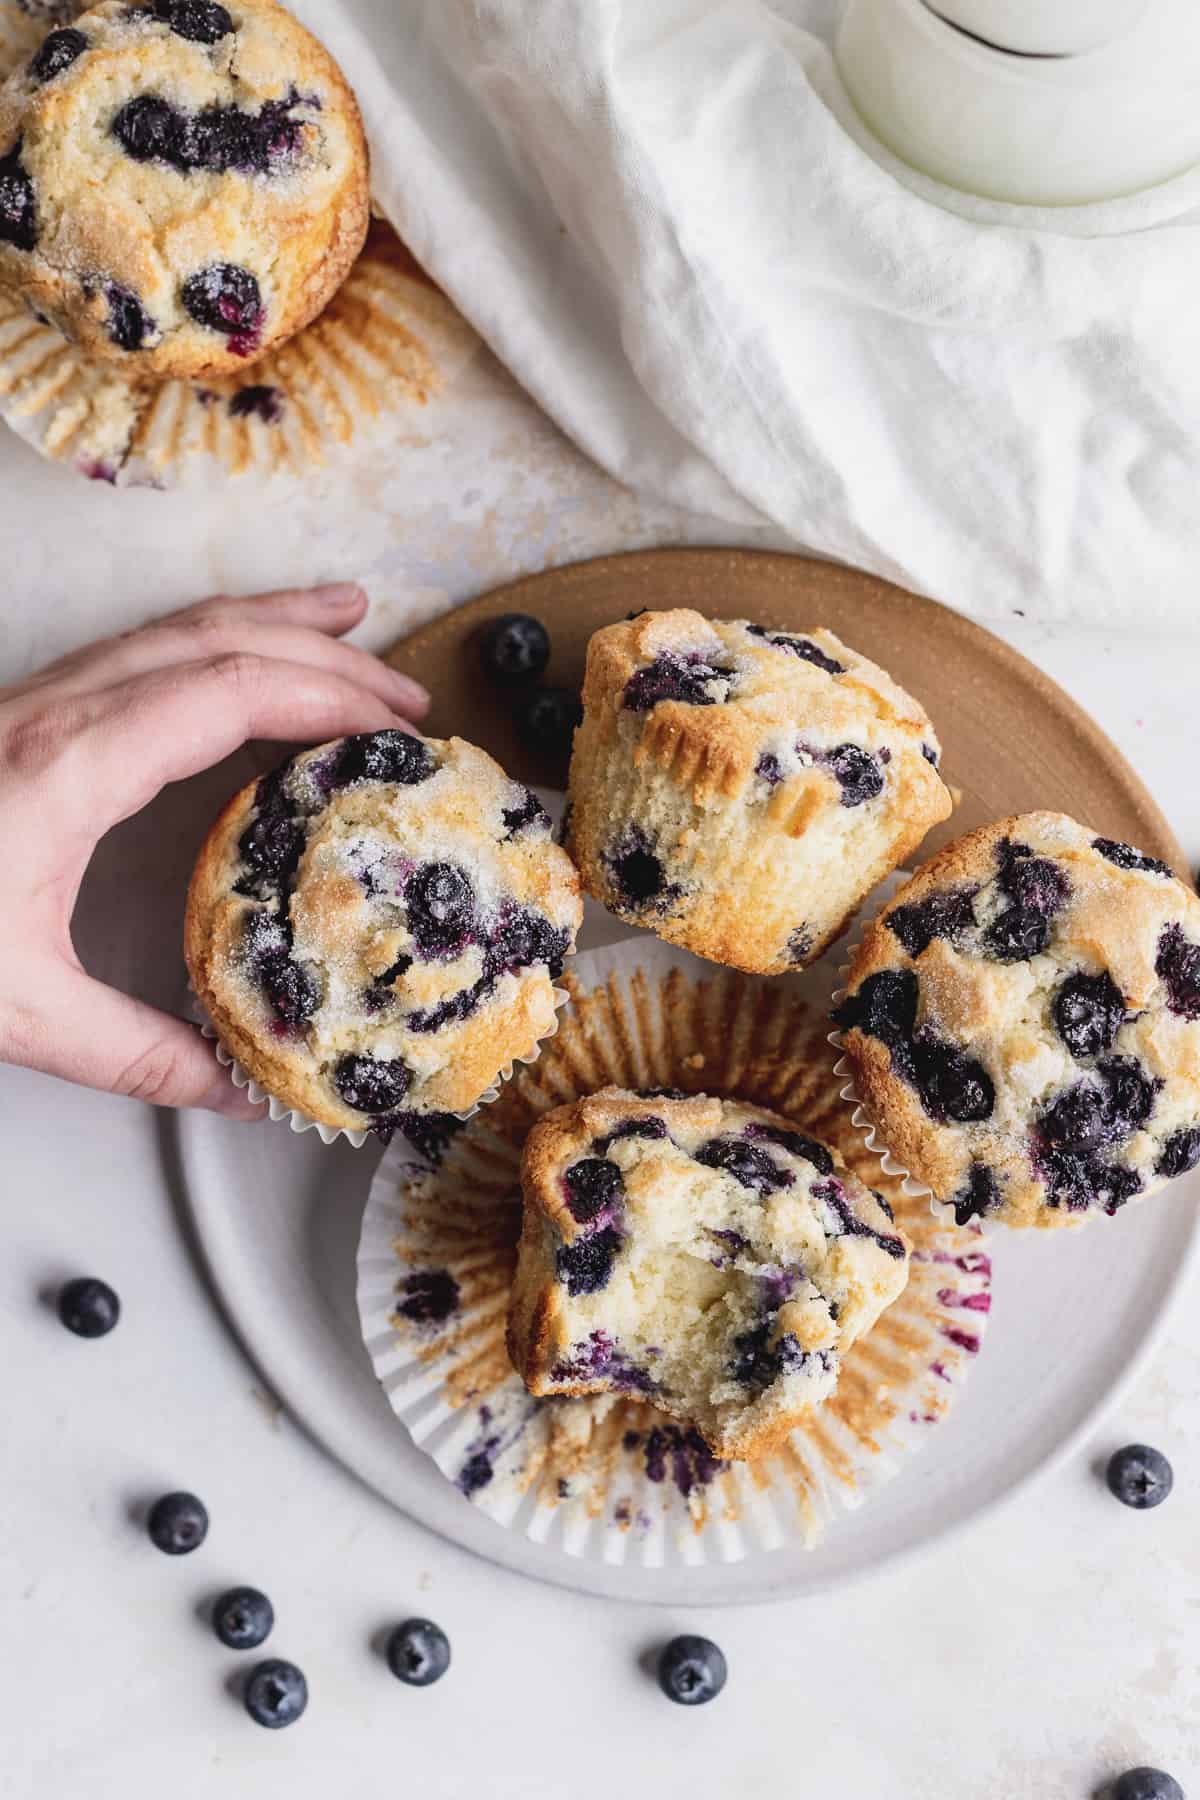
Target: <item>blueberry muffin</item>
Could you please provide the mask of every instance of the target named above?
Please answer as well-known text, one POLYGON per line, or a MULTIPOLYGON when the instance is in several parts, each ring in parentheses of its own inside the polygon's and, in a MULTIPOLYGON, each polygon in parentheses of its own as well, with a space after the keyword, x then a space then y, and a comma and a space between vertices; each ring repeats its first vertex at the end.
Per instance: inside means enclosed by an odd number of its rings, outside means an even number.
POLYGON ((274 0, 106 0, 54 31, 0 91, 0 280, 91 355, 157 378, 211 375, 235 371, 308 324, 340 286, 363 244, 368 224, 367 152, 356 101, 331 56, 274 0))
POLYGON ((191 981, 226 1046, 270 1094, 330 1127, 420 1130, 472 1107, 515 1058, 528 1058, 555 1023, 555 981, 574 942, 582 911, 577 877, 534 794, 508 779, 491 757, 460 739, 427 740, 396 730, 342 740, 303 753, 237 795, 214 826, 199 856, 188 899, 184 947, 191 981))
POLYGON ((595 633, 588 648, 582 725, 576 734, 570 774, 570 847, 588 892, 619 916, 703 957, 750 972, 777 973, 807 965, 837 936, 868 892, 903 860, 951 809, 950 793, 938 774, 939 744, 924 710, 877 667, 823 629, 792 635, 744 622, 710 621, 690 609, 644 614, 595 633))
POLYGON ((1056 814, 1037 813, 1000 821, 960 839, 929 861, 871 924, 852 962, 846 996, 835 1015, 864 1105, 889 1149, 940 1201, 953 1204, 959 1223, 986 1216, 1014 1226, 1052 1226, 1110 1213, 1200 1162, 1200 902, 1166 864, 1056 814))
POLYGON ((866 1332, 906 1285, 908 1249, 885 1204, 847 1169, 835 1152, 762 1108, 716 1098, 645 1095, 610 1088, 547 1114, 529 1133, 522 1159, 524 1218, 507 1328, 510 1358, 530 1391, 538 1395, 615 1393, 644 1398, 698 1430, 721 1458, 749 1458, 769 1451, 835 1389, 842 1351, 866 1332))

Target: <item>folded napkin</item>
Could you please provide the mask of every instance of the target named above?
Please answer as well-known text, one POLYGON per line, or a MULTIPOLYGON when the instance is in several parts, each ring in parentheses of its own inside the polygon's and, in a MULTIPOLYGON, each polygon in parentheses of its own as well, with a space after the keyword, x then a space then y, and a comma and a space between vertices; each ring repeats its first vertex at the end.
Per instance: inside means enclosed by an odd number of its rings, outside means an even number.
POLYGON ((1190 626, 1200 528, 1200 175, 1188 175, 1131 200, 1071 209, 1026 209, 966 198, 906 170, 857 123, 830 56, 837 0, 321 0, 290 1, 341 59, 365 107, 379 200, 416 255, 532 395, 579 445, 619 480, 729 522, 729 538, 768 521, 811 550, 860 565, 977 615, 1019 609, 1100 622, 1190 626))

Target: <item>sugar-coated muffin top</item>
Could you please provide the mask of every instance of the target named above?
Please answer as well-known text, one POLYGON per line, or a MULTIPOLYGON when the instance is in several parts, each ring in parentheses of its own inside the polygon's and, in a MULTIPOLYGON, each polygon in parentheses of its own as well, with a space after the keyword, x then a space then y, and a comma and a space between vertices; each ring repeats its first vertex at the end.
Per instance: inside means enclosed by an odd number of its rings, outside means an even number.
POLYGON ((841 1351, 867 1329, 906 1283, 908 1249, 883 1201, 864 1186, 832 1151, 765 1109, 711 1097, 636 1093, 609 1088, 546 1115, 529 1134, 522 1165, 525 1220, 510 1318, 510 1348, 515 1365, 534 1393, 612 1391, 639 1394, 698 1427, 717 1455, 758 1455, 833 1390, 841 1351))
POLYGON ((847 995, 837 1014, 867 1107, 889 1148, 964 1221, 979 1215, 1018 1225, 1053 1225, 1118 1208, 1200 1162, 1200 901, 1163 863, 1055 813, 1037 813, 1004 820, 963 837, 928 863, 870 925, 851 968, 847 995))
POLYGON ((68 26, 56 28, 0 91, 0 278, 91 354, 164 377, 231 371, 308 323, 337 289, 362 245, 368 222, 367 153, 356 102, 330 55, 276 0, 103 0, 68 26))
POLYGON ((470 1108, 514 1058, 528 1056, 554 1023, 556 977, 573 946, 582 911, 577 877, 566 854, 552 842, 549 819, 531 791, 511 781, 487 754, 457 738, 441 741, 390 730, 326 745, 304 753, 238 795, 214 828, 197 864, 189 899, 186 944, 192 980, 227 1045, 270 1092, 327 1124, 388 1130, 413 1114, 456 1113, 470 1108))
POLYGON ((590 641, 584 695, 585 712, 613 706, 640 726, 647 713, 704 741, 705 757, 698 792, 711 788, 730 795, 754 781, 769 791, 798 776, 827 784, 844 808, 855 808, 878 798, 902 779, 932 792, 943 787, 936 773, 941 748, 925 710, 881 669, 821 627, 797 635, 742 621, 711 620, 688 608, 643 614, 597 632, 590 641), (899 767, 910 755, 914 766, 899 767))

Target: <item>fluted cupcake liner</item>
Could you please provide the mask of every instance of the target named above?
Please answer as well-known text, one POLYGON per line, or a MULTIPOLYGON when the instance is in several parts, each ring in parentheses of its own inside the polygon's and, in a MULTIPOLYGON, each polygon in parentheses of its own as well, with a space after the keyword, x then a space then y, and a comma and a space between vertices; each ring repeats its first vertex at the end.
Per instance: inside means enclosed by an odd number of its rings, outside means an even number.
MULTIPOLYGON (((0 417, 41 455, 116 486, 172 487, 211 484, 235 475, 299 475, 324 463, 331 452, 378 429, 390 417, 423 409, 450 385, 480 348, 480 339, 442 292, 425 276, 387 222, 375 218, 358 261, 321 315, 293 338, 248 365, 243 373, 211 380, 154 382, 92 359, 29 309, 21 295, 0 288, 0 417)), ((84 9, 72 0, 0 0, 0 81, 28 55, 47 32, 84 9)))
MULTIPOLYGON (((285 1124, 298 1135, 315 1129, 323 1144, 329 1145, 341 1139, 357 1149, 362 1147, 373 1135, 369 1129, 333 1127, 277 1098, 252 1075, 224 1043, 201 1001, 189 984, 190 1010, 204 1037, 213 1043, 218 1062, 227 1069, 234 1086, 246 1091, 253 1102, 267 1104, 270 1121, 285 1124)), ((471 1108, 460 1112, 430 1115, 431 1119, 453 1119, 462 1125, 498 1098, 504 1084, 510 1080, 517 1065, 536 1062, 544 1044, 557 1033, 562 1009, 572 997, 566 989, 554 986, 555 1017, 550 1027, 530 1057, 515 1059, 507 1064, 471 1108)))
POLYGON ((769 980, 709 968, 665 944, 640 939, 578 957, 567 978, 573 1000, 536 1063, 520 1071, 495 1103, 451 1138, 418 1149, 397 1140, 380 1163, 366 1208, 358 1256, 358 1305, 365 1344, 396 1416, 463 1498, 508 1528, 589 1560, 646 1564, 729 1562, 784 1545, 813 1545, 842 1510, 855 1507, 916 1452, 952 1405, 984 1343, 992 1274, 982 1232, 943 1225, 880 1169, 837 1099, 826 1020, 834 973, 828 958, 802 977, 769 980), (698 1437, 639 1400, 607 1397, 533 1399, 511 1367, 505 1347, 505 1323, 520 1227, 519 1158, 529 1126, 549 1109, 609 1084, 733 1095, 775 1109, 837 1147, 857 1174, 888 1197, 914 1247, 907 1290, 846 1356, 836 1394, 777 1451, 755 1463, 716 1463, 698 1437))

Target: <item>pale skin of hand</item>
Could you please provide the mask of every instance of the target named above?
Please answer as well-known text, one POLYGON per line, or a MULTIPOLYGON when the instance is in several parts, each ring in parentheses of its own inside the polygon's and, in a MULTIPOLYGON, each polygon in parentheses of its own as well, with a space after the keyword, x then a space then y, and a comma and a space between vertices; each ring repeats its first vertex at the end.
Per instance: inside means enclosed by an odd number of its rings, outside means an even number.
POLYGON ((0 692, 0 844, 6 847, 0 881, 0 1059, 95 1088, 165 1106, 202 1107, 240 1120, 265 1114, 235 1087, 196 1028, 97 982, 83 970, 72 944, 70 922, 83 876, 99 837, 149 803, 164 786, 207 769, 252 739, 313 743, 353 733, 401 727, 423 716, 429 701, 425 691, 366 652, 337 641, 361 620, 368 605, 361 588, 345 584, 237 599, 220 596, 80 650, 0 692))

